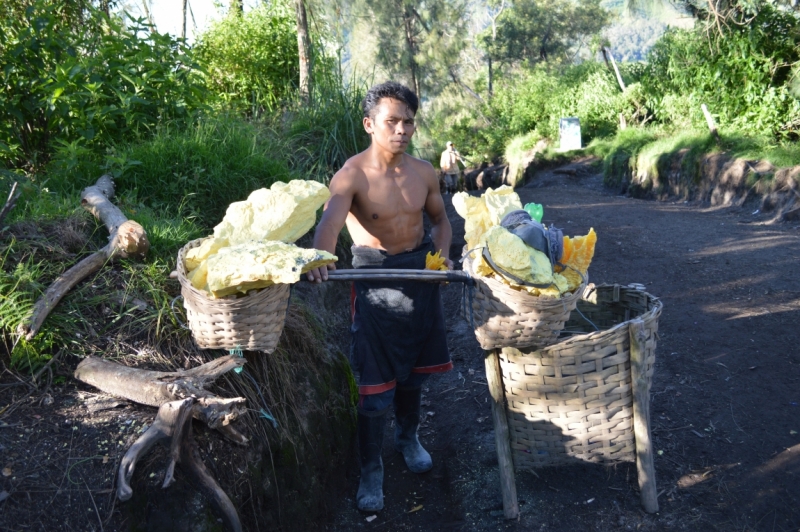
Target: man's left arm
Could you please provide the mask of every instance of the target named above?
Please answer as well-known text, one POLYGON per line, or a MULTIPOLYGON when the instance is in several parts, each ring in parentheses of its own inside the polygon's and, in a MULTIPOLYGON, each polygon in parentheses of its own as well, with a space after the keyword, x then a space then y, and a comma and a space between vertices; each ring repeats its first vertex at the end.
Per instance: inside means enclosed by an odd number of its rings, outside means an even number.
POLYGON ((438 180, 432 166, 428 166, 425 170, 425 181, 428 187, 428 194, 425 206, 425 211, 429 218, 432 224, 431 235, 436 250, 441 250, 441 256, 445 258, 445 264, 449 269, 453 270, 453 263, 449 258, 450 247, 452 240, 452 229, 446 213, 444 202, 440 192, 438 180))

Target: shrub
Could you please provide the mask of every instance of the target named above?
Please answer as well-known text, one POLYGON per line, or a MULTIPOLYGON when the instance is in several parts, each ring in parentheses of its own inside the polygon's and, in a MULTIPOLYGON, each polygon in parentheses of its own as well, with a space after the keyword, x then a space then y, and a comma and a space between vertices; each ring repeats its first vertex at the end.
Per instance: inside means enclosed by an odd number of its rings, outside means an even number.
POLYGON ((134 139, 152 131, 159 124, 185 121, 204 107, 201 74, 186 48, 172 37, 148 31, 139 20, 126 27, 118 20, 107 18, 100 12, 88 8, 80 25, 65 23, 60 8, 42 0, 36 0, 24 13, 23 18, 5 17, 0 20, 0 123, 0 163, 10 167, 23 167, 36 171, 50 157, 56 146, 74 143, 94 149, 101 149, 111 142, 134 139))
POLYGON ((756 135, 768 132, 779 137, 795 138, 800 132, 800 103, 791 93, 789 82, 792 67, 800 58, 800 19, 793 13, 776 9, 766 4, 747 23, 727 25, 722 34, 709 34, 700 24, 695 30, 669 30, 653 48, 642 81, 648 100, 648 105, 662 122, 685 122, 680 117, 688 117, 696 128, 705 127, 699 104, 705 103, 716 116, 720 126, 756 135))
POLYGON ((298 84, 299 74, 297 44, 294 14, 286 2, 275 2, 250 11, 243 15, 233 14, 213 24, 198 40, 195 50, 208 72, 208 88, 223 106, 238 112, 257 114, 265 110, 273 109, 298 84))

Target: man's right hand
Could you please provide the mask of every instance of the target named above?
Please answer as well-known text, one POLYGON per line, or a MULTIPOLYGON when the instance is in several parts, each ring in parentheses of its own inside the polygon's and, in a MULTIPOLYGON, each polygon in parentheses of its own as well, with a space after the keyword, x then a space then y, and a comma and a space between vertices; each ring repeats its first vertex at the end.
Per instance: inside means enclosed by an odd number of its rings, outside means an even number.
POLYGON ((316 283, 320 283, 328 280, 328 270, 336 270, 335 264, 329 264, 329 265, 309 270, 306 274, 308 280, 316 283))

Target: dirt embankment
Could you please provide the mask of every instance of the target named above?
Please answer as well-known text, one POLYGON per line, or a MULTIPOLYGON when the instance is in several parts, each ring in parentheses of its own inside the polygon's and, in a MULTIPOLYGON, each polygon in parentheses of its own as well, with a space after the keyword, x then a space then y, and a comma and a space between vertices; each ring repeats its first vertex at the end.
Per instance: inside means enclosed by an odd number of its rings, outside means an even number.
POLYGON ((666 200, 676 197, 689 201, 697 200, 714 207, 740 206, 749 200, 756 200, 760 212, 771 213, 773 221, 796 221, 800 218, 800 166, 779 169, 765 161, 754 161, 732 157, 725 153, 706 154, 699 159, 687 148, 674 153, 662 155, 651 168, 638 168, 635 163, 624 166, 622 171, 617 164, 617 173, 605 176, 606 183, 614 185, 636 197, 666 200))

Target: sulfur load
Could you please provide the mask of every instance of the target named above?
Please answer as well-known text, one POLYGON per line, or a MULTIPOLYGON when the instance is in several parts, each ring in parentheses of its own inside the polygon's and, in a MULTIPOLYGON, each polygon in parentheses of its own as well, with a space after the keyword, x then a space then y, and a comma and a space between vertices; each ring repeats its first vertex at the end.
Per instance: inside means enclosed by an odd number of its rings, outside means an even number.
POLYGON ((560 264, 553 265, 545 253, 528 245, 519 237, 499 225, 504 216, 512 211, 522 209, 520 199, 511 187, 503 186, 496 190, 488 189, 484 195, 476 197, 463 193, 453 195, 453 207, 465 220, 465 241, 473 259, 471 273, 480 276, 491 277, 520 290, 525 290, 533 295, 557 298, 578 288, 587 274, 594 252, 597 236, 592 228, 587 236, 563 237, 564 252, 560 264), (498 273, 484 258, 482 252, 484 248, 488 249, 493 262, 502 270, 530 284, 549 285, 546 289, 522 285, 498 273))
POLYGON ((246 201, 232 203, 228 208, 223 221, 215 227, 213 236, 206 238, 201 245, 188 251, 184 258, 188 279, 195 288, 204 290, 214 297, 222 297, 280 283, 293 283, 299 281, 302 274, 312 269, 335 262, 338 257, 321 250, 299 248, 292 243, 305 234, 313 226, 316 212, 331 195, 324 185, 311 181, 295 180, 288 183, 275 182, 270 189, 263 188, 252 192, 246 201))

